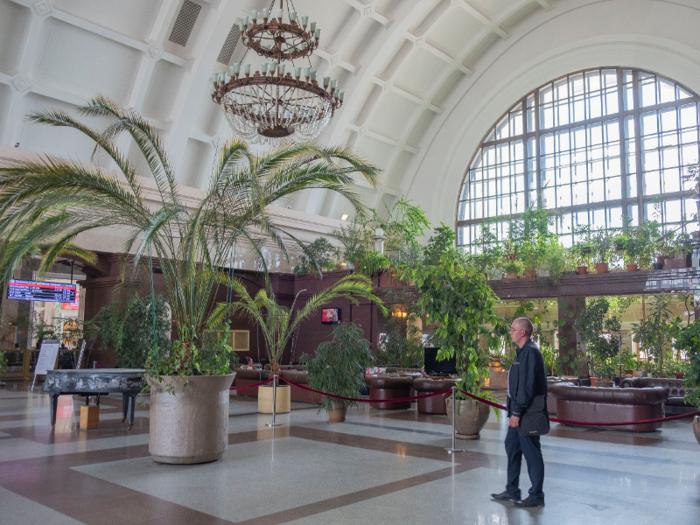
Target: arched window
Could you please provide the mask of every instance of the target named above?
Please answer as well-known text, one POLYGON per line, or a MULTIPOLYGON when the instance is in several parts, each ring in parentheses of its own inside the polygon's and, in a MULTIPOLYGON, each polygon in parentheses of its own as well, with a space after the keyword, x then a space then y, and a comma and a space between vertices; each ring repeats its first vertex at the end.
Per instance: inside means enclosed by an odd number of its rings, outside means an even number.
MULTIPOLYGON (((548 83, 524 97, 506 113, 489 132, 474 157, 465 177, 459 199, 457 221, 458 245, 468 246, 479 237, 481 223, 490 218, 502 216, 517 216, 529 206, 538 204, 561 214, 555 225, 564 246, 571 246, 574 227, 589 224, 595 228, 613 228, 623 226, 625 214, 634 226, 643 220, 656 220, 668 228, 690 219, 696 211, 695 201, 691 197, 693 184, 682 180, 687 166, 698 162, 700 97, 674 82, 645 71, 620 68, 599 68, 574 73, 548 83)), ((507 222, 497 226, 499 238, 507 235, 507 222)))

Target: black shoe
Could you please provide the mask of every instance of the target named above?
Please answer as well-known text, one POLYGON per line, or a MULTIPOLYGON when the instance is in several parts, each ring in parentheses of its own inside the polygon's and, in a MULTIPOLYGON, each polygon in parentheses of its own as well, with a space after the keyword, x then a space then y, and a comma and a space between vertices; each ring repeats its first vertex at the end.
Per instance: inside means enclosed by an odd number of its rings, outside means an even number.
POLYGON ((521 501, 514 501, 514 504, 519 507, 528 508, 532 508, 541 506, 544 507, 545 505, 544 499, 541 500, 535 499, 530 496, 525 499, 521 501))
POLYGON ((492 493, 491 496, 494 499, 500 501, 511 501, 516 502, 516 503, 520 501, 520 497, 516 498, 512 496, 506 491, 503 492, 498 494, 492 493))

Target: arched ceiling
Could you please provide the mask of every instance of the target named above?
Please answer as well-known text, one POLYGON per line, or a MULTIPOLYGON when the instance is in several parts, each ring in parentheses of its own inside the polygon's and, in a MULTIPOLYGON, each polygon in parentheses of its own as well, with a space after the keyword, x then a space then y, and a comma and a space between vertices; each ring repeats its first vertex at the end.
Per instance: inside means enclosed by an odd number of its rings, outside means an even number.
MULTIPOLYGON (((452 223, 459 184, 470 159, 487 129, 523 94, 558 75, 591 66, 616 65, 653 69, 700 92, 700 48, 695 29, 700 21, 700 7, 696 0, 293 0, 298 13, 310 15, 323 30, 320 47, 311 61, 320 74, 336 77, 349 96, 318 142, 353 146, 383 170, 381 189, 361 188, 370 207, 406 194, 424 207, 433 221, 452 223)), ((243 14, 269 6, 267 0, 0 0, 0 144, 88 160, 91 145, 61 131, 25 124, 24 114, 45 107, 72 109, 99 92, 150 117, 164 134, 183 185, 205 188, 216 149, 231 133, 220 109, 210 100, 208 82, 211 72, 241 59, 243 48, 238 44, 232 54, 224 52, 233 26, 243 14)), ((283 204, 299 211, 336 218, 349 211, 346 204, 319 191, 302 194, 283 204)))

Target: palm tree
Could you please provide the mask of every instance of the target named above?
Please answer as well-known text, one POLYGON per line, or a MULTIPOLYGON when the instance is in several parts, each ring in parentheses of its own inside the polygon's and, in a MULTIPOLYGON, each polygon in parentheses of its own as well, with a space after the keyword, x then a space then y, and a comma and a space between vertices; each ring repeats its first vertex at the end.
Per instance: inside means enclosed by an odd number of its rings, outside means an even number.
POLYGON ((259 325, 265 341, 272 374, 279 375, 279 365, 282 355, 294 332, 305 319, 331 300, 345 298, 358 305, 357 297, 375 302, 382 314, 387 315, 387 310, 381 300, 373 294, 373 285, 369 278, 360 274, 351 274, 341 279, 333 285, 319 293, 314 295, 300 308, 296 310, 296 304, 302 291, 298 292, 290 308, 279 304, 271 292, 262 287, 253 298, 240 280, 234 280, 229 283, 235 294, 239 296, 239 300, 231 304, 221 303, 215 309, 210 320, 211 324, 218 324, 229 311, 242 313, 259 325))
POLYGON ((27 118, 32 122, 75 129, 95 141, 95 151, 105 152, 122 173, 115 177, 96 167, 46 156, 36 160, 22 161, 0 168, 0 238, 8 243, 0 264, 0 279, 11 278, 19 260, 32 246, 41 243, 51 244, 42 266, 45 271, 74 241, 79 234, 103 228, 121 228, 129 232, 122 252, 133 255, 133 269, 137 273, 155 260, 162 270, 174 321, 178 326, 181 340, 193 348, 198 344, 217 290, 225 279, 222 268, 231 268, 233 250, 241 242, 248 244, 261 259, 264 239, 271 240, 287 258, 287 242, 292 241, 306 253, 305 245, 278 225, 267 212, 267 207, 286 196, 305 189, 325 189, 344 196, 360 214, 366 212, 359 195, 352 190, 353 174, 363 176, 372 186, 376 185, 377 169, 345 149, 304 144, 282 147, 262 156, 253 155, 243 141, 231 140, 222 147, 212 174, 208 191, 197 205, 186 202, 181 193, 174 172, 160 138, 153 126, 139 114, 121 108, 105 97, 98 96, 77 110, 82 116, 108 118, 112 123, 101 133, 59 110, 32 114, 27 118), (116 139, 124 132, 129 134, 145 157, 157 189, 158 205, 156 209, 148 204, 134 166, 115 146, 116 139))

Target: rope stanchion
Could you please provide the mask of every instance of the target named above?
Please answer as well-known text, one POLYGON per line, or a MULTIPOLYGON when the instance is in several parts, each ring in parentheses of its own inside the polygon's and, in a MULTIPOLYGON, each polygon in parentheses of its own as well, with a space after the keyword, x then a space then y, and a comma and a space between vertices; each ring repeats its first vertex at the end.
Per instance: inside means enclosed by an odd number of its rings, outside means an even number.
MULTIPOLYGON (((620 426, 644 424, 654 423, 682 419, 700 415, 700 411, 691 413, 652 419, 644 420, 621 422, 593 422, 570 420, 555 418, 549 418, 551 422, 563 424, 583 426, 620 426)), ((487 400, 469 393, 463 390, 457 389, 462 393, 471 398, 496 408, 503 410, 507 410, 507 407, 487 400)))
POLYGON ((242 390, 258 387, 269 383, 273 381, 274 378, 270 378, 270 379, 251 385, 240 387, 231 387, 229 390, 233 391, 242 390))
POLYGON ((266 423, 265 426, 274 428, 283 425, 280 423, 276 423, 276 404, 277 382, 278 376, 274 375, 272 379, 273 381, 273 396, 272 419, 272 423, 266 423))
POLYGON ((450 454, 465 452, 465 449, 456 449, 456 403, 457 405, 456 394, 457 388, 453 384, 452 389, 452 444, 451 448, 445 450, 450 454))
POLYGON ((411 401, 442 395, 443 395, 452 391, 448 389, 443 391, 417 396, 393 399, 375 400, 353 398, 326 393, 309 388, 291 381, 281 376, 281 380, 295 387, 324 396, 347 401, 365 403, 372 403, 389 402, 394 403, 411 401))

